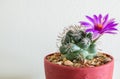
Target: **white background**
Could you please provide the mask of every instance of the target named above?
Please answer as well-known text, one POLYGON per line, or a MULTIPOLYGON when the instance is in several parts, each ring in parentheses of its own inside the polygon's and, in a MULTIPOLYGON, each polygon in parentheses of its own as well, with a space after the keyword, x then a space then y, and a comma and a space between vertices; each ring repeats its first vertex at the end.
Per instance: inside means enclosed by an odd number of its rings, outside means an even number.
MULTIPOLYGON (((120 8, 119 10, 120 4, 120 0, 0 0, 0 79, 45 79, 44 70, 43 60, 44 56, 50 53, 57 51, 56 43, 57 35, 61 32, 62 32, 63 28, 68 26, 70 25, 77 24, 81 20, 86 20, 85 15, 90 15, 97 14, 97 15, 100 13, 104 15, 108 13, 110 14, 110 17, 114 17, 118 23, 120 23, 120 8)), ((117 35, 104 35, 100 41, 99 44, 100 48, 106 52, 114 56, 115 60, 114 78, 112 79, 120 79, 119 72, 120 74, 120 68, 119 70, 120 64, 120 47, 119 49, 120 43, 120 34, 119 31, 117 35)), ((119 24, 118 28, 120 27, 120 25, 119 24)))

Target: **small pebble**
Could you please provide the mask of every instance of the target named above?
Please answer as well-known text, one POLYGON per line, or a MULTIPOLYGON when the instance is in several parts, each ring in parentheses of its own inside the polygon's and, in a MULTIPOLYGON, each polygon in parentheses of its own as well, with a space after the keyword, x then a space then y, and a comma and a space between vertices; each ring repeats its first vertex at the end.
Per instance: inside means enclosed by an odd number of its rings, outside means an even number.
POLYGON ((66 60, 64 63, 64 65, 71 66, 73 66, 73 62, 69 61, 71 60, 66 60))
POLYGON ((112 60, 110 59, 112 58, 105 58, 104 64, 105 63, 106 63, 112 60))
POLYGON ((68 59, 65 58, 63 58, 63 62, 64 62, 68 59))
POLYGON ((80 63, 74 63, 74 67, 80 67, 80 63))
POLYGON ((62 61, 58 62, 56 64, 62 65, 62 61))

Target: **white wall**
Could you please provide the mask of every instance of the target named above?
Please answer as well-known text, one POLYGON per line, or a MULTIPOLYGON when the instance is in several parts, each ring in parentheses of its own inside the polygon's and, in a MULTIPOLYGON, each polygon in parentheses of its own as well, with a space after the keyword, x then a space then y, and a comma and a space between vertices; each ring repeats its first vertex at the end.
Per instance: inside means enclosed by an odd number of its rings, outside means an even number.
MULTIPOLYGON (((66 27, 73 24, 78 24, 78 21, 87 19, 83 16, 86 15, 90 15, 102 13, 103 14, 109 13, 111 17, 115 17, 118 22, 120 23, 119 18, 120 20, 120 8, 119 10, 120 4, 120 0, 0 0, 0 79, 45 79, 44 72, 43 64, 43 60, 44 56, 52 52, 55 52, 57 49, 56 45, 56 41, 58 33, 62 31, 64 27, 66 27)), ((102 49, 115 57, 115 65, 114 78, 112 79, 120 79, 119 73, 120 73, 119 69, 120 65, 120 50, 119 46, 120 42, 120 33, 116 34, 118 35, 105 35, 101 40, 100 45, 102 49)))

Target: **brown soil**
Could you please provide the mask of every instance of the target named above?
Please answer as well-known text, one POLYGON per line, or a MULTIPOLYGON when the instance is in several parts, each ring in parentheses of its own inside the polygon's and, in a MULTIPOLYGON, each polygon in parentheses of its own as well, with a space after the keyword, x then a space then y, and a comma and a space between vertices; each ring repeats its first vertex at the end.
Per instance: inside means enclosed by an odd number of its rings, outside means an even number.
POLYGON ((60 53, 55 53, 53 54, 52 54, 48 56, 47 55, 47 60, 55 64, 67 66, 76 67, 96 67, 107 63, 111 61, 112 60, 111 57, 103 53, 98 53, 98 55, 92 59, 90 60, 84 60, 84 63, 80 61, 76 60, 71 61, 67 59, 60 53))

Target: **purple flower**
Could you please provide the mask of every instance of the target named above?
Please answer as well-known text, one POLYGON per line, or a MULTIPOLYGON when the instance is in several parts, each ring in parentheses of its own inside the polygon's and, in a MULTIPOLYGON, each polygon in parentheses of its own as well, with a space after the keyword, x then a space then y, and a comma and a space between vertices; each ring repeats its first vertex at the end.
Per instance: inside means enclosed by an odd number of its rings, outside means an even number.
POLYGON ((118 30, 116 27, 118 24, 119 23, 115 23, 114 19, 108 19, 108 16, 110 15, 107 14, 104 16, 103 17, 100 13, 99 16, 93 15, 93 18, 89 16, 86 16, 86 18, 91 22, 81 21, 80 20, 80 24, 86 27, 86 32, 90 32, 93 33, 93 38, 95 39, 99 37, 105 33, 114 34, 116 34, 117 29, 118 30))

